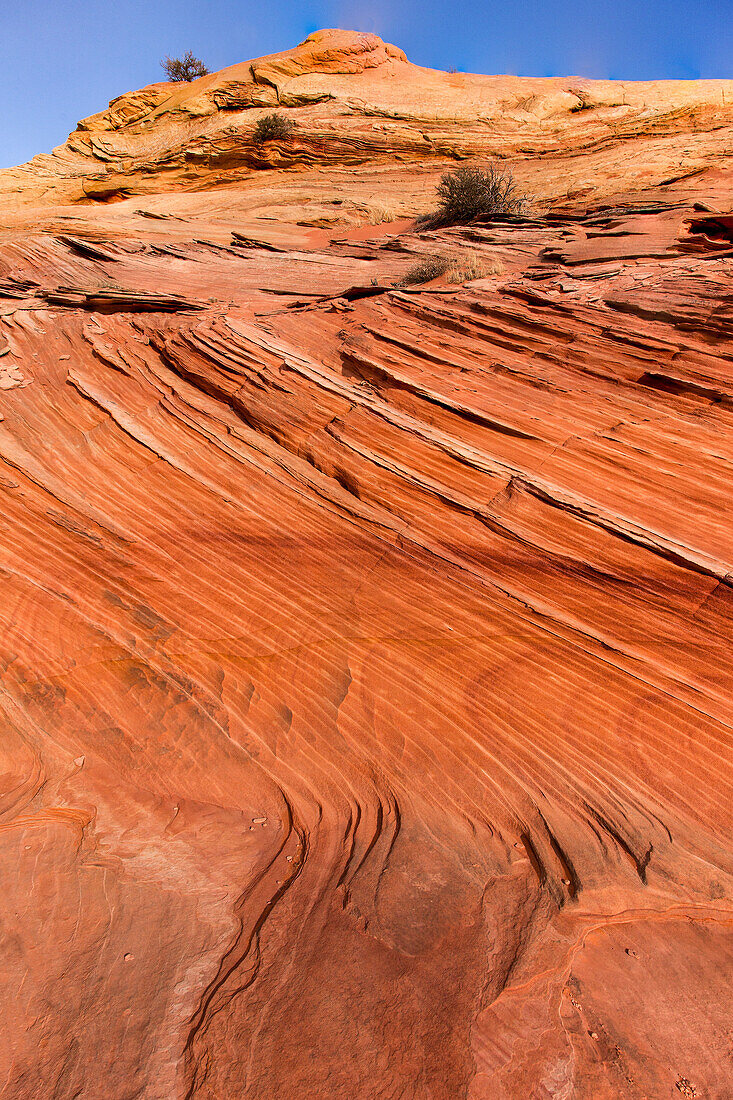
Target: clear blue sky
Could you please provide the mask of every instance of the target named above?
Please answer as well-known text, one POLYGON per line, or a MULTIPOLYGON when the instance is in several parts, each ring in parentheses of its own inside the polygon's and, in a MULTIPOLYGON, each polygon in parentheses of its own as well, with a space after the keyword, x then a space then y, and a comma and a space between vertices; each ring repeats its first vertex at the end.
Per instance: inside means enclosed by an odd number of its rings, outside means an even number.
POLYGON ((0 167, 19 163, 64 141, 79 119, 103 108, 115 95, 161 79, 160 57, 192 50, 213 70, 253 57, 289 48, 319 27, 337 26, 373 31, 400 46, 415 63, 436 68, 536 76, 561 75, 634 79, 733 77, 733 0, 499 0, 300 0, 99 0, 0 0, 0 167))

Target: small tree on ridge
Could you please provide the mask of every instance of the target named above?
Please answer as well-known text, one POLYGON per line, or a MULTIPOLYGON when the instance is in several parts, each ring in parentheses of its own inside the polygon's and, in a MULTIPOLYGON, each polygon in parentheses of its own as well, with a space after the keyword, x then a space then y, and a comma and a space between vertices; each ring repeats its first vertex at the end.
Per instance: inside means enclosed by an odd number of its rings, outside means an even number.
POLYGON ((210 73, 203 61, 195 57, 189 50, 182 58, 175 58, 167 57, 160 63, 170 82, 190 82, 210 73))

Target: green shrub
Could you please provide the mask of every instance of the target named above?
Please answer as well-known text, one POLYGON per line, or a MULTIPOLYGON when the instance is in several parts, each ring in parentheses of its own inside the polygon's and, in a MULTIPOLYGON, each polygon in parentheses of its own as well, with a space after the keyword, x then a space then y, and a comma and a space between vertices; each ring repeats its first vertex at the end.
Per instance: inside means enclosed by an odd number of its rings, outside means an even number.
POLYGON ((203 76, 208 75, 209 71, 203 62, 189 51, 180 58, 172 58, 167 56, 161 63, 169 81, 176 82, 190 82, 203 76))
POLYGON ((510 171, 491 165, 486 168, 471 168, 465 167, 443 174, 437 189, 440 204, 434 213, 418 219, 418 226, 428 229, 467 224, 479 217, 500 214, 516 214, 521 212, 524 200, 517 192, 514 180, 510 171))
POLYGON ((254 143, 259 145, 272 140, 283 140, 289 138, 295 126, 294 122, 283 115, 273 112, 261 117, 256 124, 253 136, 254 143))

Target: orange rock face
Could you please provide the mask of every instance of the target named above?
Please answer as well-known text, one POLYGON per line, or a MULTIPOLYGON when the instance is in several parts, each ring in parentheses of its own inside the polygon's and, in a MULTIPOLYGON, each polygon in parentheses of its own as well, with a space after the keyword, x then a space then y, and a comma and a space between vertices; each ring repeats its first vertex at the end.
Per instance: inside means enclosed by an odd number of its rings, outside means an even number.
POLYGON ((4 1011, 0 1088, 2 1100, 354 1100, 647 1100, 733 1096, 733 860, 731 847, 733 346, 732 86, 720 81, 641 85, 447 75, 417 69, 374 36, 322 31, 296 49, 179 86, 152 85, 91 118, 54 154, 0 174, 4 208, 0 237, 0 998, 4 1011), (531 202, 522 218, 425 233, 408 219, 429 206, 439 174, 462 157, 507 156, 531 202), (472 281, 396 286, 417 258, 436 254, 471 268, 472 281), (293 138, 256 149, 250 135, 257 116, 278 106, 299 124, 293 138))

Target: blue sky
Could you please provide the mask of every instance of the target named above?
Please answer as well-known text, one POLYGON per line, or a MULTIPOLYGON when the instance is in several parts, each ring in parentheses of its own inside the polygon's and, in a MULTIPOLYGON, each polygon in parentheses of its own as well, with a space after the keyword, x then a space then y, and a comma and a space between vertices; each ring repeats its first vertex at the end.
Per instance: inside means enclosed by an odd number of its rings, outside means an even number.
POLYGON ((507 0, 503 2, 461 0, 213 0, 0 0, 0 167, 19 163, 64 141, 79 119, 101 109, 117 94, 161 79, 160 57, 192 50, 214 70, 251 57, 290 48, 318 27, 339 26, 372 31, 402 47, 413 62, 437 68, 537 76, 572 75, 634 79, 733 77, 733 0, 507 0))

